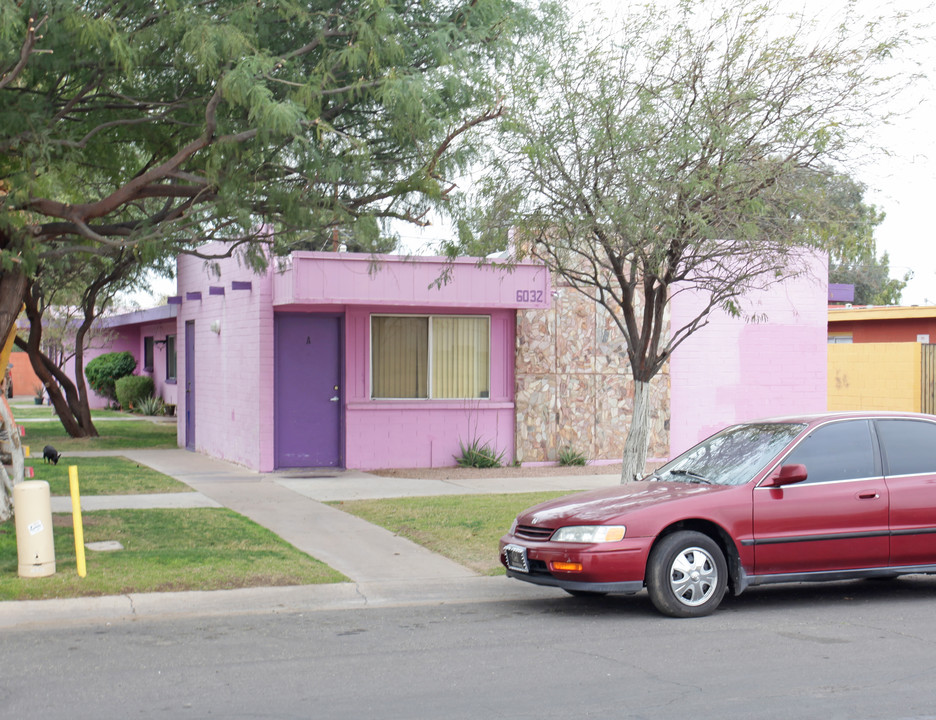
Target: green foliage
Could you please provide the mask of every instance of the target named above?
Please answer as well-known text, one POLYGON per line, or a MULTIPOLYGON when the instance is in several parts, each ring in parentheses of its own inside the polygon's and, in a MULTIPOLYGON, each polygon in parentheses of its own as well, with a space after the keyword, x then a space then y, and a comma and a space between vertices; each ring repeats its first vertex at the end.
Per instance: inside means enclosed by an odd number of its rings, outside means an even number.
POLYGON ((140 411, 139 404, 146 399, 152 399, 155 388, 154 380, 148 376, 128 375, 115 381, 115 388, 117 400, 123 410, 140 411))
POLYGON ((584 454, 580 453, 570 446, 565 446, 559 450, 558 457, 559 466, 584 466, 587 464, 587 460, 584 454))
POLYGON ((135 410, 143 415, 152 416, 160 416, 165 414, 165 404, 162 398, 150 395, 140 400, 134 404, 135 410))
MULTIPOLYGON (((477 156, 480 135, 472 129, 495 116, 502 93, 494 75, 517 38, 532 27, 522 0, 427 0, 413 4, 353 0, 343 3, 192 3, 105 5, 66 0, 49 6, 47 18, 29 5, 0 0, 0 250, 34 270, 41 260, 68 252, 97 253, 132 247, 144 259, 206 240, 269 242, 267 229, 275 228, 274 250, 285 253, 298 242, 329 250, 335 227, 348 230, 360 248, 385 247, 389 234, 375 226, 391 219, 418 221, 428 209, 451 203, 453 182, 477 156)), ((251 250, 252 261, 264 261, 263 255, 251 250)))
POLYGON ((132 374, 136 367, 136 361, 130 352, 113 352, 101 355, 88 362, 85 368, 85 375, 89 384, 95 392, 113 401, 117 401, 116 383, 119 379, 132 374))
POLYGON ((498 452, 488 443, 482 443, 480 440, 476 439, 467 445, 460 441, 460 455, 455 457, 458 466, 463 467, 486 468, 494 468, 503 466, 504 451, 498 452))
MULTIPOLYGON (((478 208, 465 207, 454 251, 505 250, 512 232, 513 259, 535 256, 568 285, 603 306, 620 329, 635 383, 650 383, 680 344, 706 323, 709 312, 722 308, 745 315, 745 296, 803 272, 810 249, 825 246, 818 230, 835 207, 828 194, 813 192, 802 176, 842 167, 869 151, 861 144, 869 130, 890 116, 893 96, 912 78, 890 78, 894 56, 909 42, 899 14, 884 19, 859 17, 851 2, 833 22, 782 12, 774 1, 696 0, 691 2, 618 4, 613 18, 576 22, 562 3, 541 5, 543 36, 531 36, 511 64, 509 104, 477 190, 478 208), (673 326, 666 308, 675 292, 698 292, 701 311, 673 326)), ((641 473, 646 455, 647 402, 634 415, 623 451, 625 478, 641 473)))
POLYGON ((836 264, 830 264, 829 273, 829 282, 855 285, 854 305, 898 305, 904 288, 912 276, 912 271, 906 272, 901 280, 890 277, 889 254, 885 253, 879 258, 869 257, 836 264))
POLYGON ((855 285, 855 303, 863 305, 898 305, 902 292, 913 272, 906 273, 902 279, 890 278, 889 258, 886 252, 878 258, 874 231, 884 219, 884 213, 864 201, 865 185, 848 176, 829 171, 803 174, 800 179, 814 206, 821 206, 825 208, 820 222, 810 222, 810 230, 815 239, 815 244, 829 252, 829 282, 855 285))

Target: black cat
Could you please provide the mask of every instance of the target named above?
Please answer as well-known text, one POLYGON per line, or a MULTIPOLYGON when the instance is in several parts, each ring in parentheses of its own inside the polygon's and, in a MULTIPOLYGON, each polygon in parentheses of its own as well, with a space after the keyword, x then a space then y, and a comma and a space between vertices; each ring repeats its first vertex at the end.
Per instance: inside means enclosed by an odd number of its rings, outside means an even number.
POLYGON ((46 445, 43 450, 43 462, 50 462, 55 465, 56 465, 61 456, 61 453, 56 451, 56 449, 50 445, 46 445))

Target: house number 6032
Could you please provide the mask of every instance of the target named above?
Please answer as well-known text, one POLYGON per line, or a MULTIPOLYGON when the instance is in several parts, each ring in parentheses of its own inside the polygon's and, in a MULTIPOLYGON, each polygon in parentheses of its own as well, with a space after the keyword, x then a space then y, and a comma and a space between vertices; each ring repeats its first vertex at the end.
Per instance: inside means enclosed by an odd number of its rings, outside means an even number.
POLYGON ((544 290, 516 290, 516 301, 519 303, 543 303, 544 290))

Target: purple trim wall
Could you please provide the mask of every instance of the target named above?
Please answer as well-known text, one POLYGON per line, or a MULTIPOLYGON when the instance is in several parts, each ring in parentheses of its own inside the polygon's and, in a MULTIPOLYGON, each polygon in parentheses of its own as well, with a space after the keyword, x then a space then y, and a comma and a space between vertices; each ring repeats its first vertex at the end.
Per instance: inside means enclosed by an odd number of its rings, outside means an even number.
MULTIPOLYGON (((516 445, 515 376, 518 308, 550 308, 550 275, 541 267, 522 264, 509 273, 468 260, 414 259, 326 253, 297 253, 284 265, 256 275, 234 259, 220 261, 220 278, 201 260, 187 256, 178 259, 178 303, 115 324, 113 349, 129 349, 142 362, 142 333, 176 334, 178 384, 165 383, 165 346, 156 346, 154 375, 164 400, 178 404, 180 446, 186 438, 184 403, 185 322, 194 321, 197 422, 195 450, 265 472, 275 470, 275 318, 278 313, 326 314, 343 322, 341 412, 343 427, 341 454, 346 467, 362 469, 453 465, 461 441, 491 443, 511 463, 516 445), (373 313, 489 315, 491 319, 491 395, 489 399, 457 401, 391 401, 370 399, 370 318, 373 313), (450 282, 435 282, 445 274, 450 282)), ((671 456, 728 423, 760 417, 826 409, 826 262, 819 257, 807 259, 808 274, 747 298, 744 313, 768 318, 763 322, 749 323, 715 313, 709 325, 677 349, 670 366, 671 456)), ((676 328, 690 318, 702 299, 682 291, 672 298, 671 325, 676 328)))
MULTIPOLYGON (((367 306, 348 310, 346 317, 346 388, 347 466, 364 469, 407 467, 433 467, 454 465, 460 441, 467 445, 477 439, 505 452, 504 462, 514 462, 514 386, 515 310, 472 308, 472 314, 491 315, 491 398, 453 401, 439 400, 399 401, 370 399, 370 313, 404 313, 413 309, 394 306, 367 306)), ((457 309, 433 307, 424 309, 434 314, 458 314, 457 309)))
MULTIPOLYGON (((195 450, 266 472, 276 469, 274 418, 274 313, 323 313, 344 318, 342 411, 345 425, 342 453, 347 468, 454 466, 460 441, 482 440, 505 452, 505 461, 512 461, 514 445, 514 372, 516 307, 548 307, 551 298, 548 271, 536 265, 520 265, 509 271, 478 265, 476 260, 447 261, 436 258, 373 257, 365 254, 295 253, 286 265, 256 276, 233 259, 219 262, 220 277, 196 258, 181 257, 178 262, 178 293, 184 298, 178 322, 195 321, 195 358, 198 417, 195 450), (371 400, 370 395, 370 314, 482 314, 491 316, 491 398, 467 401, 414 401, 371 400), (223 295, 208 293, 210 286, 231 288, 223 295), (201 293, 200 300, 187 300, 193 293, 201 293), (436 282, 445 275, 448 282, 436 282)), ((185 442, 184 408, 178 408, 180 445, 185 442)), ((184 349, 180 347, 179 368, 185 368, 184 349)))
MULTIPOLYGON (((177 404, 177 384, 166 378, 166 344, 154 344, 154 362, 151 371, 144 368, 144 338, 149 336, 159 340, 176 333, 176 313, 178 308, 174 306, 163 306, 143 311, 137 311, 104 319, 100 324, 107 340, 105 348, 100 346, 105 343, 103 339, 92 341, 92 347, 86 348, 84 354, 85 366, 93 358, 109 352, 130 352, 138 362, 135 374, 153 377, 156 395, 172 406, 177 404)), ((90 408, 99 409, 107 407, 107 400, 88 388, 90 408)), ((65 369, 70 377, 75 378, 74 362, 70 360, 65 369)))
MULTIPOLYGON (((270 274, 256 275, 235 260, 221 261, 221 277, 209 271, 204 260, 183 255, 177 262, 178 294, 187 299, 190 293, 203 293, 198 300, 184 300, 179 311, 180 340, 177 344, 180 388, 185 386, 184 371, 187 359, 182 332, 186 322, 194 320, 195 382, 197 415, 194 450, 265 472, 273 469, 273 326, 272 279, 270 274), (207 291, 210 286, 230 288, 233 281, 252 282, 252 291, 211 295, 207 291)), ((178 444, 184 447, 186 442, 185 403, 184 393, 180 393, 178 413, 178 444)))

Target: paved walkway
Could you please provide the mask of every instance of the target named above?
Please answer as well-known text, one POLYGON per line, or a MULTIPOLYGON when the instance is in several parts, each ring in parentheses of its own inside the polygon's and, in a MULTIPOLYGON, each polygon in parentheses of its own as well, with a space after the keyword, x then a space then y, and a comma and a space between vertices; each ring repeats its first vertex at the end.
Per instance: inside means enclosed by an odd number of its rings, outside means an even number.
MULTIPOLYGON (((196 593, 169 593, 60 601, 0 603, 0 628, 37 622, 37 612, 46 621, 139 617, 146 614, 249 612, 262 612, 399 603, 446 602, 554 595, 557 591, 499 578, 483 577, 406 539, 325 504, 330 501, 372 498, 550 490, 575 490, 617 485, 618 475, 580 475, 500 479, 440 480, 383 477, 352 470, 313 469, 260 474, 236 465, 182 449, 72 453, 68 455, 122 455, 188 484, 196 492, 129 496, 82 496, 82 510, 163 507, 227 507, 266 527, 291 544, 351 578, 351 584, 196 593)), ((53 498, 53 512, 71 512, 70 498, 53 498)))

